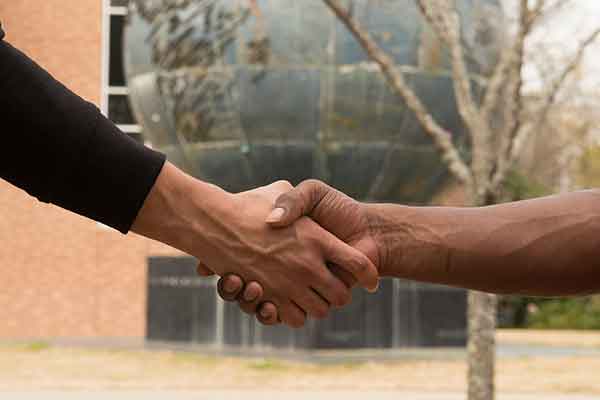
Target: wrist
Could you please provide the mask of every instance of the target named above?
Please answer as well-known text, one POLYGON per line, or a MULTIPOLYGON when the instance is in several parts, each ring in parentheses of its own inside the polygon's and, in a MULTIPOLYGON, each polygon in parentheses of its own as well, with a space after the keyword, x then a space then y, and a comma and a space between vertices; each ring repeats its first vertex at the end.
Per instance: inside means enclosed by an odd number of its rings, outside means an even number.
POLYGON ((207 235, 211 217, 230 204, 231 195, 218 187, 198 180, 180 170, 170 163, 166 163, 144 203, 132 227, 132 231, 147 237, 164 243, 193 255, 197 255, 209 245, 207 235))
POLYGON ((392 276, 391 260, 393 247, 390 239, 393 228, 389 214, 388 205, 384 204, 364 204, 365 212, 367 218, 370 234, 374 243, 378 260, 377 264, 380 277, 392 276))
POLYGON ((428 281, 440 273, 439 268, 447 261, 446 252, 442 244, 444 233, 440 231, 440 225, 434 216, 429 215, 426 207, 413 207, 391 204, 371 204, 367 206, 367 211, 371 233, 377 246, 380 262, 379 268, 380 276, 384 276, 423 281, 428 281))

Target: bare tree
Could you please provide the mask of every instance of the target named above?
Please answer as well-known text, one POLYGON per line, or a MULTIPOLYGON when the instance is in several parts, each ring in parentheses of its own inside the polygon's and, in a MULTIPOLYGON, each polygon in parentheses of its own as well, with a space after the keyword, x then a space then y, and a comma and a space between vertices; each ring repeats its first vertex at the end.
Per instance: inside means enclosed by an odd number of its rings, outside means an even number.
MULTIPOLYGON (((483 98, 479 100, 474 97, 473 82, 467 66, 468 62, 462 38, 461 22, 454 0, 415 0, 423 16, 438 39, 449 52, 457 106, 471 142, 471 158, 467 161, 460 154, 452 140, 452 135, 438 123, 408 84, 402 71, 370 35, 337 0, 322 0, 353 35, 368 55, 378 66, 391 87, 405 102, 434 143, 447 167, 458 181, 465 185, 470 198, 470 205, 475 206, 494 204, 497 200, 508 173, 518 160, 529 137, 542 126, 561 89, 573 71, 580 65, 586 50, 600 35, 600 29, 596 30, 578 45, 574 56, 563 67, 561 72, 536 100, 534 105, 524 112, 523 73, 526 40, 537 24, 566 5, 568 0, 551 1, 547 0, 518 0, 518 15, 515 34, 507 34, 503 50, 497 63, 486 79, 483 98)), ((473 400, 490 400, 494 398, 495 334, 497 301, 495 296, 471 291, 468 301, 469 340, 468 347, 468 399, 473 400)))

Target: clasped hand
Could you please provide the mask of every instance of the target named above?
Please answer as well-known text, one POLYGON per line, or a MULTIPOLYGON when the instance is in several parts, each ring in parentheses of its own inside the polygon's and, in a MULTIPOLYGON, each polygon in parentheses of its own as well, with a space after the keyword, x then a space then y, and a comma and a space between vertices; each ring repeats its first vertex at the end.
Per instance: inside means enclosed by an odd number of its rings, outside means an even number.
MULTIPOLYGON (((305 181, 294 189, 288 182, 281 181, 265 187, 234 195, 232 212, 237 223, 220 226, 220 230, 226 231, 230 246, 225 247, 213 246, 208 254, 204 254, 197 272, 203 276, 217 274, 221 276, 218 287, 221 297, 228 301, 237 301, 244 312, 255 315, 264 324, 270 325, 282 322, 292 327, 302 327, 307 317, 326 318, 331 307, 342 307, 350 301, 350 290, 356 283, 373 292, 378 286, 378 271, 376 266, 381 258, 374 239, 368 215, 362 204, 318 181, 305 181)), ((228 221, 232 216, 223 216, 217 220, 228 221)))

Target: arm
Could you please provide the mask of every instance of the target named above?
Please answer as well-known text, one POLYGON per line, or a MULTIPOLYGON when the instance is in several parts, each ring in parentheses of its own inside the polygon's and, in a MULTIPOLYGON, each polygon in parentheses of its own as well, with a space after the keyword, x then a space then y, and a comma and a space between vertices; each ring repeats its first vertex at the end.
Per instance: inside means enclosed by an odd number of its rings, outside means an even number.
POLYGON ((326 265, 327 261, 337 263, 351 270, 368 287, 373 288, 378 280, 375 267, 362 255, 307 219, 303 220, 286 230, 275 232, 268 228, 264 221, 278 195, 292 188, 288 183, 279 183, 250 192, 234 195, 188 176, 164 160, 164 156, 137 143, 122 133, 92 105, 71 92, 26 56, 4 41, 0 32, 0 111, 4 125, 19 128, 17 132, 6 132, 3 137, 6 150, 0 162, 0 176, 37 198, 109 225, 125 233, 133 226, 134 232, 164 242, 201 259, 220 275, 235 273, 248 282, 260 282, 264 289, 264 296, 281 308, 283 321, 296 327, 304 323, 305 313, 318 317, 324 316, 330 306, 347 303, 349 294, 343 284, 332 275, 326 265))
POLYGON ((465 208, 405 207, 393 205, 365 205, 382 255, 381 274, 389 276, 450 285, 494 293, 548 296, 584 295, 600 291, 600 191, 584 191, 569 194, 480 208, 465 208))
POLYGON ((79 97, 57 81, 33 61, 2 39, 3 33, 0 28, 0 115, 2 119, 2 143, 4 151, 0 163, 0 177, 17 186, 44 202, 51 203, 111 226, 124 233, 128 231, 145 197, 151 188, 165 161, 164 156, 147 148, 131 139, 105 118, 95 106, 79 97))
POLYGON ((326 316, 330 305, 341 306, 349 302, 349 291, 326 267, 326 262, 332 262, 353 270, 357 276, 368 276, 370 288, 376 285, 377 276, 375 268, 363 254, 340 241, 307 218, 299 220, 294 226, 280 230, 272 230, 264 222, 276 198, 292 188, 288 182, 278 182, 266 187, 238 194, 230 194, 213 185, 202 182, 182 172, 168 162, 159 176, 132 227, 134 232, 170 245, 196 257, 221 276, 235 274, 247 282, 260 282, 265 298, 276 304, 280 311, 283 322, 295 327, 303 325, 305 311, 313 317, 322 318, 326 316))
POLYGON ((600 291, 600 191, 593 190, 481 208, 408 207, 396 205, 369 204, 359 203, 318 181, 308 181, 281 197, 276 204, 283 216, 268 220, 273 226, 283 226, 301 215, 309 215, 326 229, 368 254, 378 267, 381 275, 449 285, 488 292, 548 296, 583 295, 600 291))

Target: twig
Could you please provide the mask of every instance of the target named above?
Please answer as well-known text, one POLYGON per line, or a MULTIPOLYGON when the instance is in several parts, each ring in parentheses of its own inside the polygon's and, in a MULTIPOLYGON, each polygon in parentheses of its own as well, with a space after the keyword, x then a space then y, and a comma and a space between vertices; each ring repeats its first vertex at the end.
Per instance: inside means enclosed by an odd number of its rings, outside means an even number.
POLYGON ((435 145, 441 153, 443 160, 456 178, 463 183, 470 184, 472 177, 468 167, 463 160, 453 142, 451 133, 446 130, 438 124, 406 82, 401 71, 395 67, 394 62, 374 41, 366 31, 358 25, 345 9, 341 6, 337 0, 323 0, 328 7, 333 11, 338 18, 349 30, 374 62, 378 64, 382 72, 391 85, 403 98, 409 109, 411 109, 426 132, 432 139, 435 145))
POLYGON ((542 100, 541 105, 536 113, 535 122, 522 127, 514 138, 511 144, 509 157, 505 165, 499 168, 493 180, 494 183, 498 184, 502 182, 506 173, 519 157, 523 147, 523 144, 527 141, 528 137, 542 125, 546 119, 549 111, 554 104, 558 93, 571 73, 576 70, 581 63, 588 47, 596 41, 600 36, 600 28, 598 28, 581 43, 576 54, 560 75, 551 86, 542 100))

